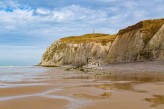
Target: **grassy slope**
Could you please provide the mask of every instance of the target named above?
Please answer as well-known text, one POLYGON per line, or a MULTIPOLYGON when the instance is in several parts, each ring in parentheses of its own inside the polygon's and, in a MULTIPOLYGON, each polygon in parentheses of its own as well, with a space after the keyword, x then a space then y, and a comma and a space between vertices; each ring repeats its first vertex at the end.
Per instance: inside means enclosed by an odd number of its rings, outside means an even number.
MULTIPOLYGON (((94 42, 99 42, 103 44, 104 46, 107 42, 112 41, 115 39, 116 35, 103 34, 97 33, 95 34, 87 34, 80 36, 73 36, 67 37, 60 39, 60 42, 74 43, 78 44, 79 43, 94 42)), ((57 45, 53 43, 49 48, 44 54, 43 56, 43 60, 50 61, 53 57, 54 53, 58 53, 60 52, 67 46, 66 43, 62 43, 58 45, 57 45)))
MULTIPOLYGON (((130 26, 126 28, 119 31, 118 35, 120 35, 130 31, 140 29, 141 32, 145 34, 143 34, 143 39, 145 43, 146 44, 155 34, 161 27, 164 23, 164 19, 157 19, 155 20, 148 20, 142 21, 132 26, 130 26)), ((108 42, 114 41, 115 37, 116 39, 116 34, 112 35, 106 34, 96 33, 94 34, 87 34, 80 36, 73 36, 62 38, 61 37, 60 42, 73 43, 77 44, 81 43, 94 42, 99 42, 103 44, 106 44, 108 42)), ((43 55, 43 59, 49 61, 53 56, 55 52, 60 52, 64 47, 65 49, 66 44, 64 43, 57 46, 54 44, 52 44, 48 51, 43 55)))
POLYGON ((161 27, 164 23, 164 19, 156 19, 154 20, 145 20, 138 23, 132 26, 130 26, 124 29, 120 30, 118 34, 123 34, 130 31, 138 29, 140 29, 143 34, 144 32, 143 37, 143 39, 146 44, 155 34, 161 27))
MULTIPOLYGON (((147 43, 155 34, 161 27, 164 23, 164 19, 156 19, 154 20, 145 20, 138 23, 132 26, 130 26, 124 29, 120 30, 118 34, 123 34, 130 31, 140 29, 140 30, 143 34, 143 39, 146 45, 147 43)), ((108 42, 112 41, 116 38, 116 34, 112 35, 106 34, 97 33, 93 34, 87 34, 80 36, 72 36, 60 39, 61 42, 75 43, 79 44, 77 43, 95 42, 100 42, 104 44, 108 42)))
POLYGON ((80 36, 72 36, 60 39, 61 42, 76 43, 78 44, 79 43, 94 42, 99 42, 103 43, 107 42, 112 41, 115 39, 116 35, 103 34, 99 33, 94 33, 96 34, 87 34, 80 36))

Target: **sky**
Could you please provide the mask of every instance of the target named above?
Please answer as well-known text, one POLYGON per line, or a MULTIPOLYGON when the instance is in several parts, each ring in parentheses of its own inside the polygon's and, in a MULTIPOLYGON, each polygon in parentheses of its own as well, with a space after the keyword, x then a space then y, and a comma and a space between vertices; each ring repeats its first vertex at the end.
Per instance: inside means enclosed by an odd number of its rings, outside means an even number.
POLYGON ((164 18, 164 0, 0 0, 0 66, 6 66, 11 65, 22 66, 35 65, 39 63, 43 54, 47 47, 51 45, 55 41, 63 37, 75 35, 80 35, 88 33, 92 33, 93 27, 96 33, 106 33, 110 34, 117 33, 121 29, 134 24, 142 20, 149 19, 164 18))

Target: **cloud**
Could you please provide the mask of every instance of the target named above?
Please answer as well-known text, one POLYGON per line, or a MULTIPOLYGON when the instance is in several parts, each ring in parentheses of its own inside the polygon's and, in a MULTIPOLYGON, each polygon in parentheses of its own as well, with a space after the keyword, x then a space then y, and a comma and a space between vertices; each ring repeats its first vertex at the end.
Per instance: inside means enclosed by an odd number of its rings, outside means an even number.
MULTIPOLYGON (((164 11, 164 0, 151 0, 151 2, 144 0, 90 0, 86 1, 82 0, 74 1, 76 0, 60 0, 56 1, 50 0, 0 0, 0 41, 1 45, 8 45, 17 48, 16 46, 35 46, 33 51, 27 50, 31 57, 33 52, 37 52, 36 46, 44 49, 56 40, 62 37, 75 35, 79 35, 89 33, 91 33, 94 27, 96 32, 105 33, 117 33, 117 31, 121 29, 145 19, 160 18, 164 17, 163 13, 164 11)), ((41 50, 39 53, 42 54, 41 50)), ((17 55, 15 52, 15 56, 17 55)))
POLYGON ((50 14, 50 10, 42 8, 38 8, 37 10, 36 8, 36 12, 37 14, 46 15, 50 14))
MULTIPOLYGON (((106 2, 106 5, 102 5, 102 6, 98 8, 91 5, 89 6, 85 4, 80 0, 79 3, 83 3, 82 5, 78 5, 77 3, 73 4, 68 3, 68 5, 64 5, 60 7, 49 8, 45 7, 31 7, 30 5, 9 0, 7 1, 0 1, 0 29, 1 33, 5 33, 8 32, 13 33, 13 32, 23 36, 28 36, 39 37, 42 39, 46 38, 50 38, 53 40, 57 39, 61 37, 72 35, 77 35, 84 34, 90 32, 94 28, 99 32, 112 33, 116 33, 120 29, 133 24, 141 20, 145 19, 154 18, 158 18, 163 17, 163 10, 164 12, 163 4, 163 0, 152 0, 150 4, 142 0, 134 1, 136 0, 126 0, 126 2, 119 0, 91 0, 89 3, 94 1, 94 4, 102 3, 106 2), (155 6, 158 8, 151 8, 155 6)), ((48 3, 42 0, 40 3, 44 2, 45 4, 48 3)))
POLYGON ((25 9, 19 8, 19 4, 18 7, 14 8, 11 12, 6 11, 5 9, 1 9, 0 12, 1 15, 0 18, 1 19, 0 23, 2 26, 1 30, 7 31, 9 30, 13 30, 17 31, 19 28, 19 31, 25 31, 29 29, 31 29, 33 33, 34 32, 40 30, 47 30, 47 27, 51 32, 52 28, 54 30, 55 26, 57 28, 61 28, 62 25, 66 27, 69 26, 75 26, 75 29, 80 23, 82 27, 83 25, 82 23, 86 24, 86 23, 91 25, 94 23, 100 23, 106 20, 108 16, 108 13, 107 13, 102 10, 96 10, 89 8, 82 7, 78 5, 74 5, 75 4, 72 5, 58 9, 56 9, 54 8, 53 10, 47 9, 42 8, 32 9, 30 7, 25 9))

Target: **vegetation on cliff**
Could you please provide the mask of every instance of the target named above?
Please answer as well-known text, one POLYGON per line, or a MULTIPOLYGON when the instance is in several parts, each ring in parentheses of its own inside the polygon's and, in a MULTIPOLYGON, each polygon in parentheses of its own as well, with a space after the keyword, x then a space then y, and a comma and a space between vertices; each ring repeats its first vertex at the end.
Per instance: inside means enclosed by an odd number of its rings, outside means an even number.
MULTIPOLYGON (((143 38, 144 43, 147 44, 148 42, 155 34, 161 27, 164 23, 164 19, 156 19, 154 20, 147 20, 141 21, 138 23, 134 25, 128 27, 119 31, 118 34, 120 34, 118 35, 123 34, 127 32, 131 32, 130 31, 139 29, 143 34, 142 38, 143 38)), ((116 38, 117 34, 107 34, 99 33, 95 33, 93 34, 87 34, 80 36, 71 36, 63 38, 62 38, 58 41, 62 42, 78 44, 80 43, 97 42, 106 43, 112 41, 116 38)))
POLYGON ((142 38, 143 38, 144 43, 147 44, 148 42, 155 34, 161 27, 164 23, 164 19, 157 19, 153 20, 145 20, 138 23, 132 26, 130 26, 124 29, 120 30, 118 34, 123 34, 130 31, 140 29, 140 30, 143 34, 142 38))
POLYGON ((48 48, 47 49, 42 58, 41 66, 42 65, 47 66, 51 65, 55 66, 66 65, 80 65, 88 63, 88 56, 90 60, 89 66, 90 65, 94 65, 98 62, 102 64, 118 62, 127 62, 151 60, 163 60, 164 58, 164 53, 163 48, 164 50, 163 39, 164 27, 161 25, 164 25, 164 19, 156 19, 154 20, 145 20, 121 30, 116 34, 112 35, 108 34, 97 33, 91 34, 87 34, 80 36, 73 36, 62 38, 59 40, 55 42, 48 48))
POLYGON ((60 39, 61 42, 76 43, 76 44, 81 43, 96 42, 106 43, 107 42, 112 41, 116 38, 116 34, 112 35, 108 34, 96 33, 94 34, 87 34, 80 36, 72 36, 60 39))

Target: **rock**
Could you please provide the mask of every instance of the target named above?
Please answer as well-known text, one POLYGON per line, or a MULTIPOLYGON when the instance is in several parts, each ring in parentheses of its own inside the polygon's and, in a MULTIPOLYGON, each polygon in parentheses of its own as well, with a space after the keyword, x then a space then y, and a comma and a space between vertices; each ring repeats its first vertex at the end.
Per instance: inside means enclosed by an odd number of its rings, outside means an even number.
POLYGON ((91 67, 113 63, 127 62, 142 61, 163 60, 164 60, 164 19, 156 19, 154 20, 148 20, 142 21, 134 25, 124 29, 120 30, 117 35, 101 34, 87 34, 82 36, 76 37, 78 36, 73 36, 60 39, 60 40, 55 42, 48 48, 47 49, 42 58, 41 64, 39 65, 46 66, 53 66, 72 65, 82 67, 82 66, 91 67))
POLYGON ((67 65, 72 65, 81 67, 87 64, 92 66, 96 66, 98 64, 105 64, 106 61, 105 61, 108 54, 109 49, 111 46, 114 39, 113 36, 105 34, 87 34, 89 35, 80 36, 82 41, 79 42, 79 39, 75 39, 73 40, 69 37, 67 38, 70 40, 72 40, 72 41, 73 42, 64 41, 68 39, 63 39, 62 39, 53 43, 49 48, 48 47, 42 58, 41 65, 43 66, 52 65, 56 66, 67 65), (92 36, 86 41, 84 40, 83 39, 88 36, 92 36), (102 37, 109 38, 105 40, 107 41, 106 42, 100 38, 102 37), (94 40, 95 41, 91 40, 95 36, 94 40), (73 41, 75 40, 77 40, 78 41, 73 41), (90 40, 92 41, 87 41, 89 40, 90 40))
POLYGON ((110 49, 108 57, 108 62, 111 63, 127 62, 142 61, 159 60, 163 60, 164 57, 163 54, 164 33, 164 19, 158 19, 154 20, 148 20, 142 21, 134 25, 122 30, 117 34, 117 38, 114 41, 111 48, 110 49))

